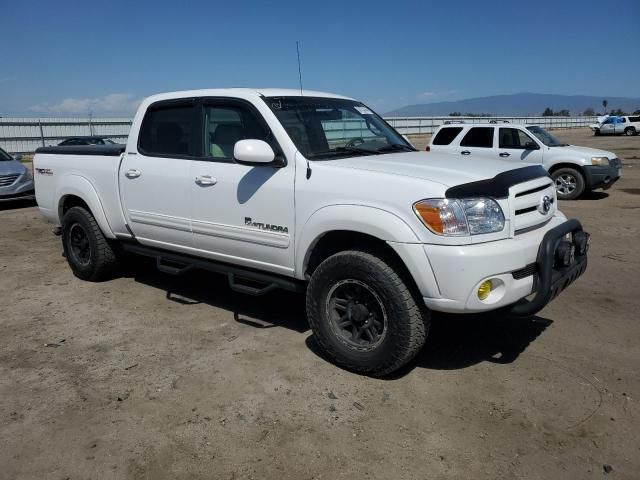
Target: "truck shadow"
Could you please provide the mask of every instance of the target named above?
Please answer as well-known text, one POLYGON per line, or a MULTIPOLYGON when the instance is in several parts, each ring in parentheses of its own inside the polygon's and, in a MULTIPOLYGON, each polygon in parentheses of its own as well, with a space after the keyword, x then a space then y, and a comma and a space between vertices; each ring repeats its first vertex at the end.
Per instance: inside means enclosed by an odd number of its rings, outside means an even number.
POLYGON ((17 200, 13 201, 0 202, 0 211, 12 210, 16 210, 33 207, 37 206, 35 200, 17 200))
MULTIPOLYGON (((428 338, 425 346, 414 361, 406 367, 386 378, 391 380, 402 377, 416 368, 443 370, 463 369, 484 362, 507 364, 516 360, 536 338, 542 334, 553 321, 539 317, 523 318, 510 317, 501 312, 491 314, 471 315, 433 314, 428 338)), ((232 291, 229 287, 226 277, 202 271, 194 271, 182 276, 172 276, 157 271, 153 262, 148 259, 138 257, 132 259, 129 275, 137 282, 166 291, 167 300, 186 306, 203 304, 233 312, 235 322, 255 328, 285 328, 301 333, 310 331, 306 318, 304 295, 281 291, 275 291, 261 297, 252 297, 232 291)), ((307 347, 317 356, 329 361, 319 347, 312 333, 305 340, 307 347)))

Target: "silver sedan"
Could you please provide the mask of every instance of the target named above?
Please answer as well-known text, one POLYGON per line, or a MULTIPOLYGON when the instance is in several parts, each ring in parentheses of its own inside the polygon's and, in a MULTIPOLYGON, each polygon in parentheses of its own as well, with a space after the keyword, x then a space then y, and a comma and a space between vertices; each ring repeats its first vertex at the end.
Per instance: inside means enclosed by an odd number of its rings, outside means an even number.
POLYGON ((22 199, 35 199, 34 182, 30 171, 20 162, 0 148, 0 202, 10 201, 22 199))

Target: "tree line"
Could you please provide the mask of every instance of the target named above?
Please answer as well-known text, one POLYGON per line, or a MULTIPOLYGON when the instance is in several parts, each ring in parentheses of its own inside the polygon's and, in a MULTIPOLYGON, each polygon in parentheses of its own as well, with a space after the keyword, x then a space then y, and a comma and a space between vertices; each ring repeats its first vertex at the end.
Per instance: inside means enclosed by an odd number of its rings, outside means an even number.
MULTIPOLYGON (((607 112, 608 101, 605 98, 602 102, 605 116, 607 114, 615 116, 640 115, 640 109, 637 109, 631 113, 626 112, 619 108, 617 109, 613 109, 609 112, 607 112)), ((552 110, 551 108, 547 107, 542 114, 542 116, 570 116, 570 110, 564 109, 557 111, 552 110)), ((586 116, 593 116, 598 115, 594 109, 590 107, 583 111, 581 115, 586 116)))

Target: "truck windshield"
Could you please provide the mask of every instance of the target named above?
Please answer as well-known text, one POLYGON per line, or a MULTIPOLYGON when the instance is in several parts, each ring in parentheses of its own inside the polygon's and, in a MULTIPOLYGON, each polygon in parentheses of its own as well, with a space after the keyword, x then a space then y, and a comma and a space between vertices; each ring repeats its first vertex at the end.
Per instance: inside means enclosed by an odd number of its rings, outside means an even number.
POLYGON ((392 152, 415 151, 413 147, 397 132, 380 117, 364 105, 356 101, 344 99, 300 96, 301 97, 266 97, 264 100, 283 126, 298 149, 307 159, 318 160, 340 158, 361 155, 374 155, 392 152))
POLYGON ((0 161, 10 161, 14 159, 2 149, 0 149, 0 161))
POLYGON ((557 147, 567 146, 569 145, 561 141, 555 137, 550 133, 544 129, 540 127, 536 126, 531 126, 526 128, 532 133, 545 145, 549 147, 557 147))

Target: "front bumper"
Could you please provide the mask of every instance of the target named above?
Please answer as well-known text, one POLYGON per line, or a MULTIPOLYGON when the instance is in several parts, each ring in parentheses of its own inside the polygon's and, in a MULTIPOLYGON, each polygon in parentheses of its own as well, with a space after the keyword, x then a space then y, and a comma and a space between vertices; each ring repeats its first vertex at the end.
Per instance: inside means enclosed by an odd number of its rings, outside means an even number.
POLYGON ((0 202, 3 202, 28 199, 31 200, 35 199, 34 182, 30 175, 22 174, 13 184, 6 186, 0 187, 0 202))
MULTIPOLYGON (((539 310, 564 288, 584 272, 586 265, 586 256, 576 258, 574 265, 578 264, 585 266, 568 283, 549 298, 546 292, 548 282, 542 280, 547 268, 551 268, 553 279, 550 289, 557 286, 556 281, 559 274, 563 279, 575 273, 571 268, 558 274, 553 268, 554 255, 557 244, 567 232, 562 233, 566 228, 581 230, 580 224, 575 220, 568 221, 561 217, 556 217, 543 228, 507 239, 479 244, 462 246, 440 245, 424 245, 425 252, 433 271, 440 295, 424 297, 425 304, 432 310, 456 313, 465 313, 489 311, 516 304, 529 295, 536 293, 536 303, 528 308, 530 312, 539 310), (478 287, 486 280, 492 280, 493 289, 486 299, 480 300, 477 295, 478 287), (551 247, 550 257, 542 252, 551 247)), ((523 307, 518 307, 521 311, 518 315, 530 315, 523 307)))
POLYGON ((609 166, 604 167, 596 166, 584 166, 585 176, 585 186, 587 190, 591 190, 599 188, 608 189, 619 179, 621 175, 622 165, 619 159, 612 159, 609 166))

